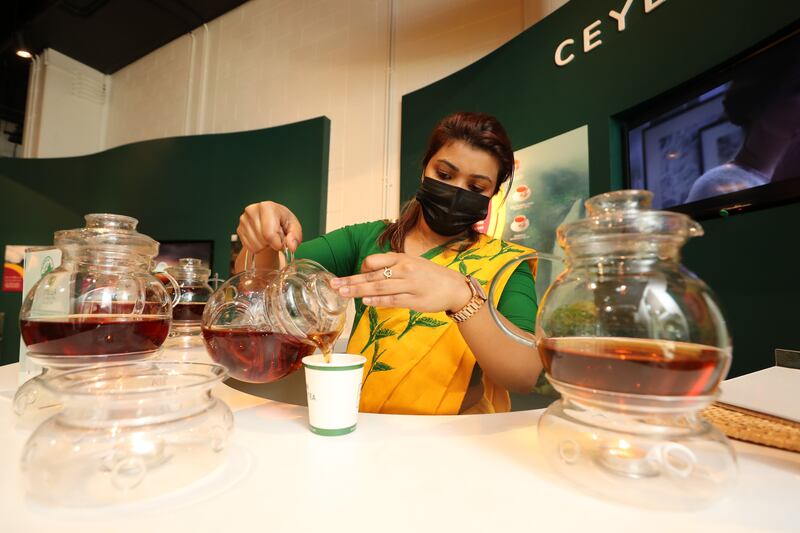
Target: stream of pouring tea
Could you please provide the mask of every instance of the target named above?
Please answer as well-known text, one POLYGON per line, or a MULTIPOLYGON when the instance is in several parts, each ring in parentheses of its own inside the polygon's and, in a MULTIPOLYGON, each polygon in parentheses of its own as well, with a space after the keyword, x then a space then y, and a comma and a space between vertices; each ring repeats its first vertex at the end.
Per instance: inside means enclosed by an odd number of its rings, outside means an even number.
POLYGON ((328 365, 331 361, 332 350, 337 336, 337 332, 329 332, 327 333, 314 333, 309 336, 311 339, 323 353, 324 362, 328 365))

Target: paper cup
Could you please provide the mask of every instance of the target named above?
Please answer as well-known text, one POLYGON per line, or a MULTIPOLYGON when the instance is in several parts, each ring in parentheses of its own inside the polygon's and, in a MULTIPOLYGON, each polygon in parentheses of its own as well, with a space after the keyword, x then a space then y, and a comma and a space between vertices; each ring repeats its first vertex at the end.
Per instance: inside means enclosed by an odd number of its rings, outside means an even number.
POLYGON ((315 354, 302 359, 305 372, 310 430, 318 435, 336 436, 350 433, 356 429, 363 371, 366 358, 360 355, 342 354, 331 354, 331 363, 325 363, 323 354, 315 354))

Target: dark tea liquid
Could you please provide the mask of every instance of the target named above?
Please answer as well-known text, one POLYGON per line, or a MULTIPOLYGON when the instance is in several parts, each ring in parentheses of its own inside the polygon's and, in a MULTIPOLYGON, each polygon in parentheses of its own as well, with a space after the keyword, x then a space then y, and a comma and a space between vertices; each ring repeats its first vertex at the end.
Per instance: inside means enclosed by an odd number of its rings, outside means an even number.
POLYGON ((564 338, 550 338, 540 341, 539 349, 546 371, 557 380, 582 387, 614 392, 669 396, 690 396, 705 395, 714 391, 728 367, 729 355, 727 351, 704 345, 677 342, 626 338, 600 338, 568 337, 564 338))
POLYGON ((330 332, 328 333, 316 333, 309 335, 311 341, 315 343, 318 348, 322 351, 325 363, 329 363, 331 359, 332 350, 338 334, 337 332, 330 332))
POLYGON ((200 322, 202 319, 203 312, 205 308, 206 302, 180 302, 172 309, 172 316, 174 321, 183 321, 200 322))
POLYGON ((257 383, 264 383, 278 380, 297 370, 302 364, 302 358, 313 353, 316 347, 291 336, 279 333, 260 331, 244 328, 207 328, 203 327, 202 331, 206 346, 210 355, 214 361, 227 367, 230 375, 239 380, 257 383))
POLYGON ((74 315, 63 317, 20 321, 21 334, 29 352, 34 354, 54 356, 109 355, 154 351, 160 347, 167 337, 170 327, 170 319, 164 316, 144 315, 127 316, 111 315, 91 315, 74 315))

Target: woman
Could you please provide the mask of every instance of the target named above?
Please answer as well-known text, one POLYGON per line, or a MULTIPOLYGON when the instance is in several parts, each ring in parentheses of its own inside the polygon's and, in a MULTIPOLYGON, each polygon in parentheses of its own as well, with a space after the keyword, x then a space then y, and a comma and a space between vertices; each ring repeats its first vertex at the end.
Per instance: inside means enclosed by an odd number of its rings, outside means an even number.
MULTIPOLYGON (((499 121, 480 113, 457 113, 444 118, 434 129, 424 158, 422 182, 414 200, 407 204, 396 223, 380 221, 345 227, 303 244, 301 224, 287 207, 270 202, 255 203, 244 209, 237 232, 244 247, 256 253, 257 266, 274 269, 278 264, 278 251, 286 247, 296 251, 296 256, 316 260, 339 277, 331 283, 344 297, 356 298, 356 316, 347 352, 363 354, 367 359, 363 381, 360 410, 368 412, 426 414, 488 413, 511 410, 507 390, 527 392, 533 388, 542 367, 536 351, 511 340, 496 326, 487 308, 484 290, 506 262, 531 250, 480 235, 471 227, 486 216, 490 199, 512 178, 514 159, 510 141, 499 121)), ((498 282, 502 293, 497 307, 508 325, 520 334, 533 333, 536 305, 532 267, 524 262, 498 282)), ((237 261, 237 271, 244 268, 242 256, 237 261)))

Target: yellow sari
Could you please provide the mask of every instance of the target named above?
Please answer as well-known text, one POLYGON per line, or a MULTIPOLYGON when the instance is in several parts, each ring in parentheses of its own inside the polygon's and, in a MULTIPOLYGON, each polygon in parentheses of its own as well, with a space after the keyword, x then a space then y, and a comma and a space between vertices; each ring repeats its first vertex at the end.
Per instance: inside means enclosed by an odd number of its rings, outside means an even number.
MULTIPOLYGON (((456 324, 443 313, 421 313, 408 309, 367 307, 359 320, 348 343, 348 353, 364 355, 367 359, 362 380, 360 407, 361 412, 411 414, 458 414, 462 406, 476 360, 463 338, 456 324)), ((447 249, 430 259, 435 263, 475 277, 487 288, 501 267, 513 258, 534 251, 528 248, 482 235, 474 245, 461 253, 447 249)), ((483 375, 483 397, 463 413, 506 412, 510 410, 510 399, 506 390, 492 383, 483 375)), ((497 301, 514 269, 508 269, 498 281, 497 301)), ((530 267, 535 275, 535 263, 530 267)))

